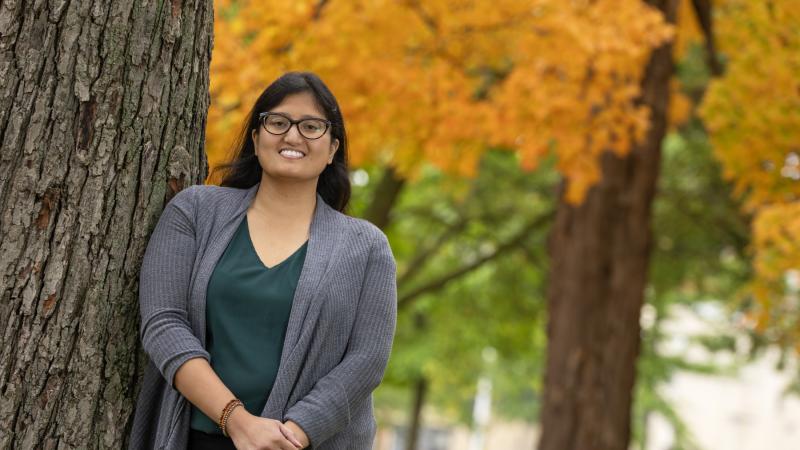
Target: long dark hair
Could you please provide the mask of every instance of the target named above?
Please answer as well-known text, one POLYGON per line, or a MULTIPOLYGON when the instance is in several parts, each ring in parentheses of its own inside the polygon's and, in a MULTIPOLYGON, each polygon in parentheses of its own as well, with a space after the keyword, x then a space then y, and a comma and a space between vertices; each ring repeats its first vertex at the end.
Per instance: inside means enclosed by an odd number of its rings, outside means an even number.
POLYGON ((268 111, 277 106, 289 95, 305 92, 311 93, 331 124, 331 138, 340 140, 332 164, 327 165, 319 177, 317 191, 328 205, 341 212, 346 210, 351 194, 347 157, 347 140, 343 118, 336 99, 328 88, 318 76, 309 72, 287 72, 272 83, 261 93, 243 123, 241 130, 237 135, 232 147, 232 156, 230 162, 215 167, 212 173, 222 172, 221 186, 241 188, 250 188, 261 181, 262 169, 255 154, 254 144, 251 135, 252 130, 257 130, 260 125, 258 116, 260 112, 268 111))

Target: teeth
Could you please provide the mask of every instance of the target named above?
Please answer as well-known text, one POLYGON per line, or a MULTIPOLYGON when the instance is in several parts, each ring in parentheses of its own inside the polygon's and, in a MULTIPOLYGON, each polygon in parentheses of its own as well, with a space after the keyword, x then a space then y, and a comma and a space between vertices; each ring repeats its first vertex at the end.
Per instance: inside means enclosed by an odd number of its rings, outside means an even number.
POLYGON ((304 156, 306 156, 301 152, 293 150, 285 149, 280 151, 280 153, 287 156, 300 158, 304 156))

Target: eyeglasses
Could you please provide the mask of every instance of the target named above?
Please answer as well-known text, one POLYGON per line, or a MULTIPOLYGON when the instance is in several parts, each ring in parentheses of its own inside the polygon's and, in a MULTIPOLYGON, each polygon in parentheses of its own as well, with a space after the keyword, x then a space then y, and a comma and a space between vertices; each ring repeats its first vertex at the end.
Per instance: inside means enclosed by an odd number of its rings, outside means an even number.
POLYGON ((268 112, 263 112, 259 114, 259 121, 263 128, 268 132, 275 135, 281 135, 287 133, 292 126, 297 124, 297 128, 300 134, 307 139, 317 139, 323 136, 331 125, 330 121, 318 118, 307 118, 299 120, 294 120, 280 113, 268 112))

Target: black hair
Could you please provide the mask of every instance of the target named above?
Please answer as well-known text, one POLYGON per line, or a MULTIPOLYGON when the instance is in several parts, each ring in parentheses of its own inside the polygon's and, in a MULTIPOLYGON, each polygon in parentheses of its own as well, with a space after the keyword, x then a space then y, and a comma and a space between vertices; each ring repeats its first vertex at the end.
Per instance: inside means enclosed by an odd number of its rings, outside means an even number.
POLYGON ((346 132, 342 115, 337 102, 332 93, 318 76, 310 72, 287 72, 269 85, 260 95, 245 119, 232 147, 232 160, 214 168, 213 173, 222 172, 221 186, 241 188, 250 188, 261 181, 262 169, 255 154, 255 150, 251 132, 259 128, 259 113, 268 111, 277 106, 289 95, 306 92, 311 93, 331 124, 331 139, 338 139, 339 145, 331 164, 326 165, 318 180, 317 191, 327 204, 343 213, 348 205, 351 193, 351 188, 348 169, 346 132))

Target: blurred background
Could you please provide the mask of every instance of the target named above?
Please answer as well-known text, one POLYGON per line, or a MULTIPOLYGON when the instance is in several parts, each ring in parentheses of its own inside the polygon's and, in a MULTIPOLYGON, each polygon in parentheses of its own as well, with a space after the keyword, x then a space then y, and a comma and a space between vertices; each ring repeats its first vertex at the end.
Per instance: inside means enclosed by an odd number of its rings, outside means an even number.
POLYGON ((348 132, 353 195, 349 214, 371 220, 388 235, 398 264, 398 326, 391 362, 374 398, 379 430, 375 446, 378 450, 535 449, 748 450, 800 448, 800 164, 800 2, 794 0, 534 1, 512 0, 312 0, 276 1, 215 0, 214 39, 206 149, 211 167, 225 161, 234 138, 256 97, 269 83, 287 70, 311 70, 327 83, 341 103, 348 132))

